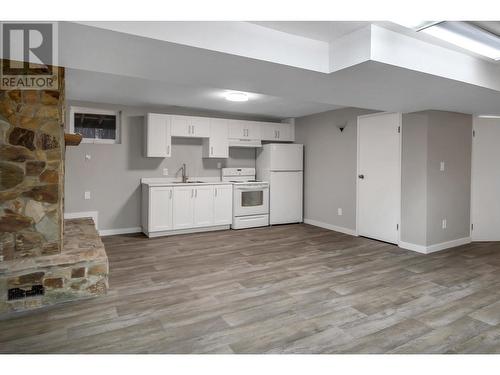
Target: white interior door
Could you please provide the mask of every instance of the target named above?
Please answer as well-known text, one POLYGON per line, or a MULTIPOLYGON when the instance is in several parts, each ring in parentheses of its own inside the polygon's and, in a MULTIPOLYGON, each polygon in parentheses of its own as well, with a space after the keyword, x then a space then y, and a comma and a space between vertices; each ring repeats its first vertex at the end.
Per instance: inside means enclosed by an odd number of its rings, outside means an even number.
POLYGON ((357 231, 359 235, 397 244, 399 240, 400 204, 401 176, 400 163, 401 159, 400 146, 401 113, 386 113, 358 117, 358 176, 357 191, 358 195, 357 202, 357 231))
POLYGON ((473 124, 475 136, 474 135, 472 145, 471 204, 471 221, 473 228, 471 235, 473 241, 500 241, 500 170, 497 163, 500 159, 500 119, 474 118, 474 124, 473 124))

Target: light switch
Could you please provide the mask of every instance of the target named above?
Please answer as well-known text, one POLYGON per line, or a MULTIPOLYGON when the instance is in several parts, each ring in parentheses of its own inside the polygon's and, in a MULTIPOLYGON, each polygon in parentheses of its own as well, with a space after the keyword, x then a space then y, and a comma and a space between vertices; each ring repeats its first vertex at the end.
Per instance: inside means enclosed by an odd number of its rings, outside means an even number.
POLYGON ((446 162, 442 161, 440 163, 440 171, 444 171, 445 169, 445 163, 446 162))
POLYGON ((91 199, 91 195, 90 191, 85 191, 84 195, 84 199, 86 200, 90 200, 91 199))
POLYGON ((163 171, 163 176, 168 176, 168 168, 164 168, 163 171))
POLYGON ((446 229, 447 227, 447 221, 448 220, 444 219, 442 221, 442 229, 446 229))
POLYGON ((86 154, 85 157, 86 160, 91 160, 91 155, 90 154, 86 154))

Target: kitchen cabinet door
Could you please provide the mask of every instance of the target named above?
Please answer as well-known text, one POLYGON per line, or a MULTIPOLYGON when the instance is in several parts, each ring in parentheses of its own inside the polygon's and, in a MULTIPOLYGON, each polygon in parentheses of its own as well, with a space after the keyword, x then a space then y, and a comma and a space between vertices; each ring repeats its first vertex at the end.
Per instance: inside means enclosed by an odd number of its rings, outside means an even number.
POLYGON ((232 223, 232 219, 233 189, 232 185, 214 185, 214 225, 228 225, 232 223))
POLYGON ((276 128, 277 136, 277 140, 282 141, 294 141, 294 126, 293 124, 281 123, 282 124, 277 124, 276 128))
POLYGON ((173 115, 171 120, 172 124, 172 128, 171 133, 172 131, 172 136, 181 137, 191 137, 191 125, 189 121, 189 117, 185 116, 173 115))
POLYGON ((149 189, 149 232, 172 230, 172 187, 153 187, 149 189))
POLYGON ((194 214, 193 227, 203 227, 213 225, 214 215, 214 210, 213 206, 214 198, 214 186, 197 186, 193 188, 194 190, 194 214))
POLYGON ((244 121, 243 127, 246 134, 244 138, 249 139, 256 140, 261 140, 260 124, 259 122, 253 121, 244 121))
POLYGON ((208 158, 228 158, 229 147, 228 142, 228 127, 227 120, 221 119, 210 119, 210 134, 209 138, 203 140, 203 157, 208 158))
POLYGON ((229 138, 236 139, 240 139, 244 138, 244 133, 245 135, 246 131, 244 127, 244 121, 238 120, 228 120, 229 134, 229 138))
POLYGON ((280 123, 261 123, 261 134, 262 140, 271 141, 294 141, 294 129, 292 124, 280 123))
POLYGON ((147 113, 146 117, 145 132, 145 157, 171 157, 171 116, 162 114, 147 113))
POLYGON ((193 227, 193 221, 194 217, 193 213, 194 203, 194 191, 193 187, 186 186, 173 187, 173 229, 187 229, 193 227))
POLYGON ((210 119, 208 118, 191 116, 187 116, 173 115, 172 118, 172 136, 181 137, 193 137, 202 138, 209 137, 210 129, 210 119))
POLYGON ((210 135, 210 120, 209 118, 201 117, 190 117, 189 122, 191 126, 192 131, 192 135, 190 136, 201 138, 208 138, 210 135))

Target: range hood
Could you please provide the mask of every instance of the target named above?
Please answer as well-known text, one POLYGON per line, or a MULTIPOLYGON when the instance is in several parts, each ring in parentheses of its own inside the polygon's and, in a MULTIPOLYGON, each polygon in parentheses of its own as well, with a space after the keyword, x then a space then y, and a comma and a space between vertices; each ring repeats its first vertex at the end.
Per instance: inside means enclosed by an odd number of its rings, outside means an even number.
POLYGON ((262 144, 260 140, 244 139, 229 139, 228 141, 229 147, 235 147, 258 148, 262 147, 262 144))

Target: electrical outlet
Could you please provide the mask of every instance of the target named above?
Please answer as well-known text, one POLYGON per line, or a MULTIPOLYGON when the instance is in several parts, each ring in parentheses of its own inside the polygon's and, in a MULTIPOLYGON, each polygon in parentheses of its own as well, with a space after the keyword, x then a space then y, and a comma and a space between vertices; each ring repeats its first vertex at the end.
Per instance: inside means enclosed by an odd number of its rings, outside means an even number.
POLYGON ((443 219, 442 222, 442 229, 446 229, 447 227, 447 219, 443 219))
POLYGON ((338 208, 337 212, 338 214, 338 216, 342 216, 343 215, 343 211, 342 208, 338 208))
POLYGON ((217 169, 221 169, 222 167, 222 163, 221 162, 217 162, 217 169))
POLYGON ((446 162, 442 161, 440 163, 440 171, 444 171, 445 169, 445 163, 446 162))
POLYGON ((91 198, 91 192, 89 191, 85 191, 84 195, 84 199, 86 200, 90 200, 91 198))
POLYGON ((164 168, 163 171, 163 176, 168 176, 169 172, 168 174, 168 168, 164 168))
POLYGON ((90 154, 86 154, 85 157, 85 158, 87 161, 91 160, 91 155, 90 154))

